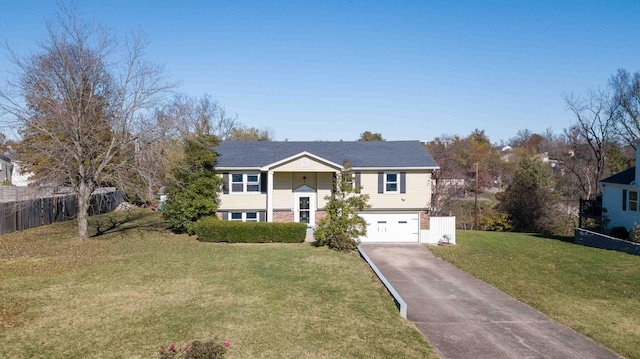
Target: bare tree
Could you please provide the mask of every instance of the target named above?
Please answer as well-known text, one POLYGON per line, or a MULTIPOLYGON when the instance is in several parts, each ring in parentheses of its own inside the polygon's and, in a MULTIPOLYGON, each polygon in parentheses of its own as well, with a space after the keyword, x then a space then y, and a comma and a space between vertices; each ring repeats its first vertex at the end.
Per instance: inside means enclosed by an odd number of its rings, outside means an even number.
POLYGON ((75 10, 62 5, 54 21, 47 23, 48 37, 40 44, 39 51, 24 57, 12 56, 19 76, 7 82, 6 89, 0 90, 0 106, 15 119, 23 139, 18 151, 25 171, 32 172, 38 184, 67 185, 78 194, 78 237, 88 237, 87 223, 91 193, 101 185, 119 185, 136 166, 136 154, 138 139, 148 130, 143 116, 170 87, 162 78, 162 68, 148 61, 145 55, 146 41, 142 35, 131 35, 121 42, 114 33, 96 24, 79 19, 75 10))
POLYGON ((610 79, 609 86, 613 92, 613 96, 612 100, 615 105, 615 127, 618 135, 624 143, 628 144, 635 148, 634 140, 640 138, 640 72, 637 72, 632 75, 623 69, 619 69, 617 73, 610 79))
POLYGON ((223 140, 228 139, 232 134, 233 129, 242 127, 238 120, 238 115, 228 115, 225 107, 213 99, 211 95, 205 93, 201 98, 187 96, 180 94, 176 94, 171 102, 155 112, 162 115, 167 123, 173 122, 173 126, 179 131, 179 135, 183 138, 196 133, 204 133, 214 135, 223 140))
POLYGON ((589 198, 600 190, 596 183, 606 175, 606 156, 610 145, 614 143, 614 123, 618 105, 607 92, 594 90, 589 92, 585 97, 579 97, 574 95, 564 96, 568 108, 575 116, 576 122, 564 132, 569 146, 573 151, 571 156, 565 159, 565 167, 576 179, 584 195, 589 198))
POLYGON ((272 130, 259 130, 253 127, 249 128, 239 122, 236 115, 230 116, 224 107, 207 94, 200 97, 191 97, 181 94, 176 94, 166 103, 157 107, 145 117, 147 131, 141 133, 137 139, 136 162, 136 177, 146 184, 146 193, 136 193, 137 186, 131 188, 135 197, 142 202, 152 202, 155 198, 155 192, 162 186, 172 182, 175 171, 170 171, 169 168, 180 168, 183 161, 185 141, 195 135, 214 136, 223 140, 258 140, 269 141, 273 138, 272 130))

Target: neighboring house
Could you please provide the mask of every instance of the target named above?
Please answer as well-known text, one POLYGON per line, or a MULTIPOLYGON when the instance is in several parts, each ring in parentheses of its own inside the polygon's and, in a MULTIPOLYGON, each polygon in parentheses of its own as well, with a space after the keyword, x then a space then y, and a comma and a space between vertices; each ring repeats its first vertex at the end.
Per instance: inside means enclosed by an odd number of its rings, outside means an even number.
MULTIPOLYGON (((640 150, 636 150, 636 166, 625 170, 612 176, 598 182, 602 187, 602 199, 603 217, 607 217, 608 221, 605 229, 609 230, 614 227, 622 226, 628 229, 632 228, 636 224, 640 224, 640 165, 640 150)), ((640 144, 637 139, 636 143, 640 144)))
MULTIPOLYGON (((12 185, 17 186, 28 186, 31 182, 30 178, 33 173, 21 173, 21 164, 18 158, 16 153, 11 146, 7 146, 9 147, 4 151, 3 156, 9 158, 12 165, 11 170, 9 176, 9 181, 12 185)), ((6 177, 2 173, 2 180, 6 182, 6 177)))
POLYGON ((636 223, 640 223, 639 199, 640 187, 635 178, 640 178, 637 172, 640 168, 636 166, 623 171, 598 182, 602 187, 602 198, 603 216, 607 218, 608 222, 605 228, 607 231, 614 227, 622 226, 628 229, 632 228, 636 223))
POLYGON ((287 142, 225 141, 215 149, 218 154, 217 171, 223 176, 224 184, 217 216, 224 220, 282 222, 303 222, 312 227, 325 215, 324 208, 333 189, 334 177, 342 173, 344 160, 348 160, 352 168, 355 185, 362 186, 361 193, 370 195, 369 204, 373 207, 359 214, 368 222, 368 235, 362 241, 393 242, 414 242, 427 241, 429 226, 429 209, 431 202, 431 174, 439 166, 419 141, 318 142, 287 142))
POLYGON ((7 156, 0 154, 0 182, 5 183, 11 183, 12 181, 12 174, 14 166, 11 159, 7 156))

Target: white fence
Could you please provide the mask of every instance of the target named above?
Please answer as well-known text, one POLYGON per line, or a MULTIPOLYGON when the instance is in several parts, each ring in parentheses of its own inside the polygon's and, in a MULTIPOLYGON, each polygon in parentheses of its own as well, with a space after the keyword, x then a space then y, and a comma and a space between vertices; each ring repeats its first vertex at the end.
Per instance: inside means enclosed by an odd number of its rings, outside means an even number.
POLYGON ((430 229, 422 231, 421 236, 423 243, 427 243, 436 244, 443 241, 453 244, 456 244, 456 228, 455 217, 451 216, 452 217, 430 217, 430 229))

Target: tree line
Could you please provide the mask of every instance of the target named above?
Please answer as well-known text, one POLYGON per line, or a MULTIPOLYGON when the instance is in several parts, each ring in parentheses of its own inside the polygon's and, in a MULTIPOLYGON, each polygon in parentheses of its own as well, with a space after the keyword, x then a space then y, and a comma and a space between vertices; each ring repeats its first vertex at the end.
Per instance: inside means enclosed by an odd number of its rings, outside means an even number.
POLYGON ((525 231, 569 234, 576 227, 578 199, 597 199, 602 191, 597 182, 634 165, 637 145, 636 139, 640 138, 640 71, 632 74, 621 68, 609 80, 606 87, 588 91, 583 95, 571 94, 564 96, 567 109, 573 116, 572 124, 560 133, 555 133, 550 129, 538 134, 524 128, 508 141, 492 144, 483 130, 475 130, 465 137, 454 135, 443 135, 426 144, 426 147, 442 168, 435 174, 434 205, 436 212, 447 214, 469 192, 477 188, 481 191, 496 193, 497 205, 477 213, 480 229, 525 231))

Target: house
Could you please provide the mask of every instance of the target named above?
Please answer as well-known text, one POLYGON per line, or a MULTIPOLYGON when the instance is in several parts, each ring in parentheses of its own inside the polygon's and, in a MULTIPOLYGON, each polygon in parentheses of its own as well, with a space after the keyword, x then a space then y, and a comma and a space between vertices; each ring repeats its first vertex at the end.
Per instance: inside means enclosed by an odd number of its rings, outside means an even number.
POLYGON ((368 222, 368 236, 361 241, 380 242, 425 242, 428 236, 430 218, 428 209, 431 203, 431 174, 439 166, 419 141, 406 141, 330 142, 324 141, 302 142, 226 141, 217 146, 218 161, 216 167, 223 177, 224 184, 217 216, 224 220, 282 222, 303 222, 312 227, 325 215, 324 208, 333 189, 334 178, 344 170, 343 163, 348 160, 352 168, 355 185, 362 186, 361 193, 370 195, 371 208, 359 214, 368 222))
POLYGON ((14 166, 10 157, 6 156, 7 155, 0 154, 0 182, 5 183, 11 183, 12 179, 12 174, 14 166))
MULTIPOLYGON (((7 168, 9 168, 8 173, 4 172, 0 174, 0 178, 4 182, 9 182, 15 186, 27 186, 33 181, 29 180, 33 173, 21 173, 21 164, 15 151, 11 146, 7 146, 4 152, 1 156, 9 160, 11 166, 7 168)), ((5 163, 2 163, 2 169, 5 170, 5 163)))
MULTIPOLYGON (((640 224, 640 208, 639 204, 640 184, 640 161, 640 151, 636 150, 636 166, 634 166, 598 182, 602 187, 602 199, 603 217, 607 216, 605 222, 607 231, 614 227, 621 226, 630 229, 636 224, 640 224)), ((634 142, 640 144, 639 139, 634 142)))

